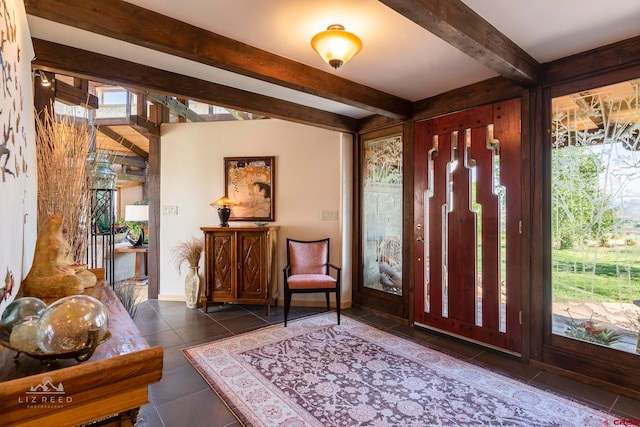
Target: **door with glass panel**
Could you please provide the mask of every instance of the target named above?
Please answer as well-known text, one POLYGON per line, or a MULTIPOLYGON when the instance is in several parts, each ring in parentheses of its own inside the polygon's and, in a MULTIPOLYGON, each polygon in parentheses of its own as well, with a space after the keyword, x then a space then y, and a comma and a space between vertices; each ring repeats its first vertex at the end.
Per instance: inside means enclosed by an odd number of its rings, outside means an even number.
MULTIPOLYGON (((552 344, 589 351, 607 348, 640 356, 640 78, 616 84, 553 97, 550 121, 551 125, 551 282, 546 290, 551 291, 551 320, 552 344)), ((633 360, 633 356, 615 353, 619 364, 622 357, 633 360)))
POLYGON ((515 99, 417 123, 415 129, 415 199, 414 246, 415 260, 415 323, 517 353, 521 352, 521 164, 520 99, 515 99))

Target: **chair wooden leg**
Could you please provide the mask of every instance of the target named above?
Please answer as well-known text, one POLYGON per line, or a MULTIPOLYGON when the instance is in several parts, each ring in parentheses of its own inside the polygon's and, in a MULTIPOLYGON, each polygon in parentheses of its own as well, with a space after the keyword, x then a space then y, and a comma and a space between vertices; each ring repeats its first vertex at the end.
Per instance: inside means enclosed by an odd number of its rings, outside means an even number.
POLYGON ((336 304, 337 320, 337 324, 340 325, 340 288, 338 288, 336 292, 336 304))
POLYGON ((287 320, 291 302, 291 298, 292 296, 290 292, 285 291, 284 300, 284 327, 288 326, 287 325, 287 320))
POLYGON ((327 311, 330 311, 330 296, 329 292, 325 292, 326 299, 327 311))

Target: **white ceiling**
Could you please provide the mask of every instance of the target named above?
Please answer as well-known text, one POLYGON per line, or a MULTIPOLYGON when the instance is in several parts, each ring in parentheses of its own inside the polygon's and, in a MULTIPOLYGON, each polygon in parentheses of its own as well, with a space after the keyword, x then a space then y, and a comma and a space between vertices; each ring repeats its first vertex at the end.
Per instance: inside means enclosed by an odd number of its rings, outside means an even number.
MULTIPOLYGON (((411 101, 419 100, 493 77, 497 74, 376 0, 128 0, 128 2, 296 61, 411 101), (332 70, 310 47, 310 37, 334 23, 340 23, 360 37, 364 46, 362 52, 338 70, 332 70)), ((543 63, 590 49, 640 35, 640 0, 462 0, 470 7, 538 61, 543 63)), ((31 36, 238 88, 357 118, 368 116, 371 112, 207 66, 195 62, 34 17, 28 16, 31 36)))

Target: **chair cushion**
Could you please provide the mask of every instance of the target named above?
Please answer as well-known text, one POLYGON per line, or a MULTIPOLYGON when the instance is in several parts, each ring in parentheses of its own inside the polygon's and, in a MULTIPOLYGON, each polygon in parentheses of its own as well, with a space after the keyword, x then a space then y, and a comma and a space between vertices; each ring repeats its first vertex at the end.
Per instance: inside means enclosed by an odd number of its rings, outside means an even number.
POLYGON ((336 287, 336 279, 328 275, 320 274, 299 274, 295 275, 288 276, 287 282, 290 289, 331 289, 336 287))
POLYGON ((292 275, 301 274, 327 274, 326 265, 328 261, 328 241, 325 240, 317 242, 303 242, 289 241, 289 259, 292 275))

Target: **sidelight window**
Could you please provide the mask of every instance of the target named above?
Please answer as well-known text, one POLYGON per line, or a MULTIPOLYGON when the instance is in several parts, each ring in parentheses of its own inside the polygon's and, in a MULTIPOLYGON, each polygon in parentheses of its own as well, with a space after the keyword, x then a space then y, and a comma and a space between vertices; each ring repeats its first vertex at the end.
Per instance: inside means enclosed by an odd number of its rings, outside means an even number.
POLYGON ((554 98, 552 104, 552 329, 555 334, 640 355, 640 79, 554 98))
POLYGON ((402 135, 391 136, 363 141, 364 152, 362 173, 363 191, 363 219, 364 287, 396 295, 402 295, 402 233, 403 213, 402 186, 403 182, 402 163, 402 135))

